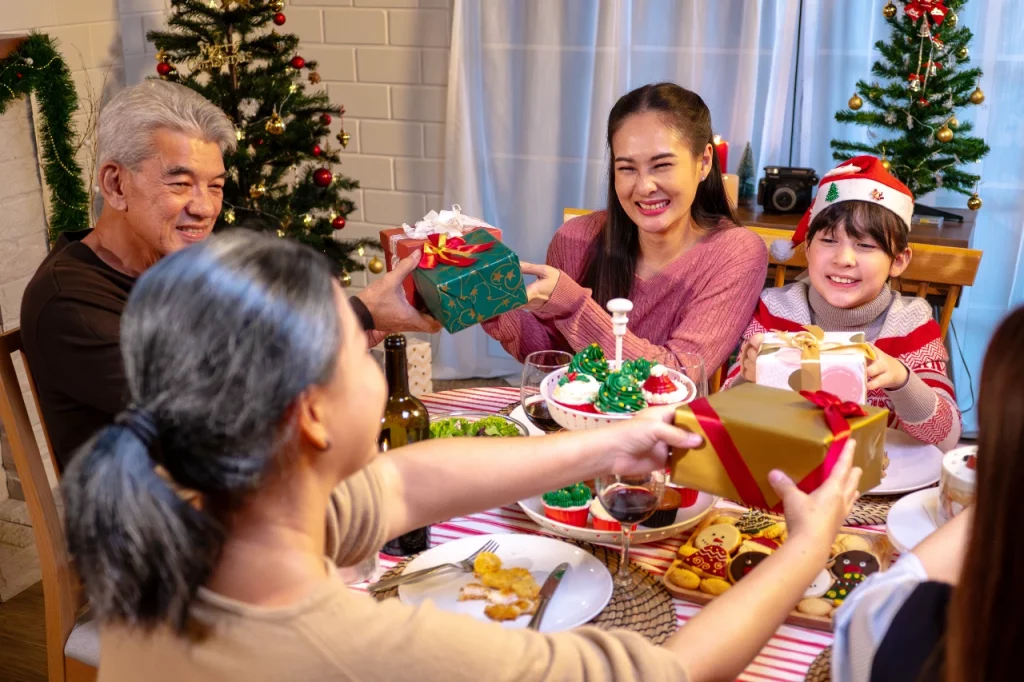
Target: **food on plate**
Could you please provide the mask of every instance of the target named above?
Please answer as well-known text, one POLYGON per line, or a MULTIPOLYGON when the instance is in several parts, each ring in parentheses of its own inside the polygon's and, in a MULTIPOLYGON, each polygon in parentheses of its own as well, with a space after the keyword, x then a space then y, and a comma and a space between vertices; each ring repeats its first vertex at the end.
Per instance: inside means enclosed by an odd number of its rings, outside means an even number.
POLYGON ((589 513, 592 495, 590 488, 582 483, 542 494, 543 508, 547 517, 559 522, 578 527, 585 527, 589 513))
POLYGON ((619 414, 637 412, 647 407, 640 385, 633 376, 624 374, 620 372, 611 372, 600 389, 594 404, 598 412, 608 414, 619 414))
POLYGON ((558 383, 553 392, 553 399, 563 405, 579 410, 591 410, 601 387, 601 383, 591 375, 575 372, 569 372, 560 378, 558 383))
POLYGON ((624 361, 621 369, 622 373, 632 376, 639 382, 643 383, 651 376, 652 370, 658 365, 644 358, 636 358, 638 359, 624 361))
POLYGON ((691 541, 698 552, 682 558, 682 564, 687 568, 703 578, 713 578, 726 579, 730 553, 740 545, 741 538, 736 526, 723 524, 709 526, 703 530, 691 541))
POLYGON ((683 566, 680 561, 674 561, 667 573, 667 579, 674 584, 682 588, 690 590, 698 590, 701 580, 701 578, 693 572, 683 566))
POLYGON ((835 608, 828 600, 819 598, 807 598, 802 600, 798 603, 796 608, 798 612, 808 615, 822 617, 830 617, 835 608))
POLYGON ((572 359, 569 366, 569 372, 589 375, 602 382, 606 379, 609 371, 609 364, 601 347, 597 344, 593 343, 576 354, 572 359))
POLYGON ((937 512, 939 526, 943 525, 972 503, 975 497, 977 446, 965 446, 946 453, 942 460, 939 489, 939 502, 937 512))
POLYGON ((721 594, 728 590, 732 585, 728 582, 720 578, 709 578, 701 580, 699 587, 700 591, 704 592, 711 595, 716 596, 721 594))
POLYGON ((430 438, 470 437, 508 437, 521 436, 522 432, 515 424, 498 416, 489 416, 478 419, 456 416, 432 421, 430 425, 430 438))
POLYGON ((735 583, 747 575, 755 567, 769 555, 758 551, 751 551, 749 552, 742 552, 736 555, 729 564, 728 577, 731 582, 735 583))
POLYGON ((841 553, 836 556, 830 570, 835 581, 824 596, 831 601, 838 607, 852 590, 870 575, 880 570, 880 560, 868 551, 854 550, 841 553))
POLYGON ((660 528, 669 526, 675 523, 678 509, 680 508, 681 498, 680 494, 674 489, 666 487, 656 510, 642 525, 651 528, 660 528))
POLYGON ((666 405, 684 402, 689 396, 688 386, 676 382, 672 379, 666 367, 656 364, 649 372, 648 377, 642 382, 642 393, 648 405, 666 405))
POLYGON ((822 569, 815 578, 804 594, 805 599, 817 598, 824 597, 834 582, 832 575, 828 569, 822 569))
POLYGON ((494 621, 514 620, 523 615, 532 615, 536 611, 540 588, 527 568, 517 567, 503 568, 500 558, 489 552, 479 554, 474 563, 474 573, 479 582, 471 582, 460 589, 458 601, 485 600, 488 604, 484 610, 486 616, 494 621))
POLYGON ((737 528, 740 533, 754 537, 761 537, 771 539, 779 538, 785 531, 784 526, 770 517, 762 511, 758 510, 747 510, 739 519, 736 524, 737 528))

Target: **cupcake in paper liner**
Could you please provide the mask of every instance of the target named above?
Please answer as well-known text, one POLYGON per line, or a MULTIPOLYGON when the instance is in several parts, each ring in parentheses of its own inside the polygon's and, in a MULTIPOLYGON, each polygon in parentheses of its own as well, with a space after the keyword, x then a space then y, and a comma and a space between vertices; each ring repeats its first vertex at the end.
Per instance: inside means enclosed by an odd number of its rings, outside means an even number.
POLYGON ((569 371, 559 379, 558 383, 553 392, 553 399, 561 405, 580 411, 595 412, 593 406, 602 384, 594 377, 588 374, 569 371))
POLYGON ((590 489, 582 483, 542 494, 543 508, 547 517, 558 522, 577 527, 585 527, 589 513, 592 495, 590 489))
MULTIPOLYGON (((595 498, 591 503, 590 510, 594 530, 612 531, 616 532, 621 530, 622 524, 611 516, 607 511, 599 499, 595 498)), ((637 527, 634 524, 633 529, 637 527)))
POLYGON ((609 364, 601 347, 595 343, 585 348, 576 354, 571 360, 568 371, 591 376, 598 380, 603 382, 607 377, 609 373, 609 364))
POLYGON ((642 388, 643 397, 649 405, 667 405, 685 402, 689 396, 689 391, 686 385, 676 383, 671 377, 667 368, 662 365, 655 365, 649 372, 649 376, 643 381, 642 388))
POLYGON ((672 525, 676 519, 676 514, 681 504, 681 496, 675 489, 666 487, 656 510, 642 525, 651 528, 660 528, 672 525))
POLYGON ((680 508, 689 508, 696 504, 699 496, 699 491, 695 489, 671 484, 667 484, 665 489, 672 489, 679 495, 681 500, 680 504, 680 508))
POLYGON ((646 403, 639 384, 632 376, 617 372, 611 372, 601 387, 596 400, 594 404, 598 412, 606 414, 626 414, 639 411, 647 407, 646 403))
POLYGON ((638 358, 634 360, 623 361, 621 372, 635 378, 637 382, 642 383, 647 380, 656 364, 644 358, 638 358))

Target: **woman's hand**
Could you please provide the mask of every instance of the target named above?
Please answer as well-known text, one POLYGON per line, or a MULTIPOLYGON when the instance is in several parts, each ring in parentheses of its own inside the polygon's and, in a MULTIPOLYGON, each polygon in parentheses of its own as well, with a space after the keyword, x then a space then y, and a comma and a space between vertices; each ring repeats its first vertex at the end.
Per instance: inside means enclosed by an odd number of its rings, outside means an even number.
POLYGON ((755 334, 742 343, 739 356, 741 364, 741 375, 744 380, 750 383, 756 383, 756 359, 764 339, 764 334, 755 334))
POLYGON ((775 491, 782 498, 790 539, 804 541, 813 549, 820 549, 822 553, 826 553, 859 495, 857 489, 863 471, 858 467, 852 467, 855 440, 849 439, 827 480, 816 490, 809 495, 802 492, 788 476, 779 470, 773 470, 769 475, 769 481, 775 491))
POLYGON ((671 448, 692 449, 700 447, 704 441, 701 436, 678 428, 673 425, 675 409, 672 405, 648 409, 638 413, 631 419, 600 429, 587 432, 587 436, 595 439, 602 451, 607 454, 609 464, 607 473, 622 475, 637 475, 664 468, 667 464, 671 448))
POLYGON ((867 366, 868 390, 896 390, 905 386, 909 379, 909 370, 903 363, 883 352, 876 347, 872 345, 877 358, 867 366))
POLYGON ((556 286, 561 273, 559 269, 546 265, 537 265, 525 262, 520 262, 521 269, 523 274, 537 276, 536 280, 527 286, 528 301, 524 309, 534 311, 539 310, 549 299, 556 286))

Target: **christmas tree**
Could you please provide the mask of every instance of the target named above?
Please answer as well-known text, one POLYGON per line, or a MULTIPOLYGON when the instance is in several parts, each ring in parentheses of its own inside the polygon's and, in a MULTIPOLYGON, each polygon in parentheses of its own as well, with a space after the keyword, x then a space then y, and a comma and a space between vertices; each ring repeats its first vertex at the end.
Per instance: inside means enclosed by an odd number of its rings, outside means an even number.
POLYGON ((968 121, 959 121, 955 115, 956 109, 984 102, 984 94, 978 85, 982 74, 979 68, 969 68, 969 44, 973 36, 969 28, 960 25, 956 13, 967 0, 913 0, 905 4, 901 10, 890 1, 882 10, 891 30, 889 42, 879 41, 875 46, 882 58, 873 64, 871 73, 879 79, 871 83, 859 80, 848 109, 836 112, 836 120, 868 126, 870 144, 833 140, 831 144, 835 160, 846 160, 860 154, 871 154, 882 158, 887 167, 919 197, 941 188, 972 196, 967 205, 975 211, 981 204, 976 192, 979 177, 962 169, 964 165, 979 161, 990 150, 981 138, 969 136, 974 126, 968 121))
MULTIPOLYGON (((273 231, 282 237, 294 238, 326 254, 340 269, 343 284, 349 281, 348 273, 363 267, 355 251, 378 245, 372 240, 337 240, 334 233, 344 228, 347 216, 356 206, 343 192, 359 187, 357 182, 333 172, 332 166, 340 163, 339 150, 326 142, 332 117, 344 115, 344 108, 332 105, 324 92, 306 92, 303 76, 312 84, 320 82, 316 61, 306 61, 298 52, 298 37, 275 30, 286 23, 285 0, 172 0, 168 31, 150 31, 146 37, 158 48, 156 70, 160 78, 176 81, 193 89, 223 109, 235 124, 238 148, 224 159, 228 174, 224 190, 224 207, 216 227, 241 226, 273 231)), ((349 136, 343 129, 336 137, 342 148, 347 147, 349 136)), ((374 257, 369 268, 378 273, 381 262, 374 257)))
POLYGON ((739 199, 752 199, 756 194, 754 182, 755 171, 751 146, 748 141, 741 156, 737 172, 739 187, 739 199))

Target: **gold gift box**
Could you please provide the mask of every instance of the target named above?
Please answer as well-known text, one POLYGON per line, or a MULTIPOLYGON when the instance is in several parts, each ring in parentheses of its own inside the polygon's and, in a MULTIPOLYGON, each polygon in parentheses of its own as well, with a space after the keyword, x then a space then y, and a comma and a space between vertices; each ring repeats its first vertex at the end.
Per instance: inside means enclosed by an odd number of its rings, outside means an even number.
MULTIPOLYGON (((798 484, 822 464, 831 445, 836 438, 828 427, 823 410, 795 392, 750 384, 744 384, 716 394, 706 399, 736 449, 734 453, 716 451, 715 442, 722 443, 721 437, 716 437, 713 429, 711 438, 689 404, 676 410, 675 424, 683 429, 701 434, 706 441, 700 449, 674 451, 671 458, 671 478, 674 483, 737 501, 748 506, 776 507, 780 501, 768 481, 768 473, 775 468, 783 471, 798 484), (754 495, 743 495, 743 478, 755 485, 764 503, 754 495)), ((863 472, 859 486, 860 493, 880 485, 883 475, 884 446, 889 410, 863 405, 867 416, 848 418, 848 422, 856 443, 854 462, 863 472)))

